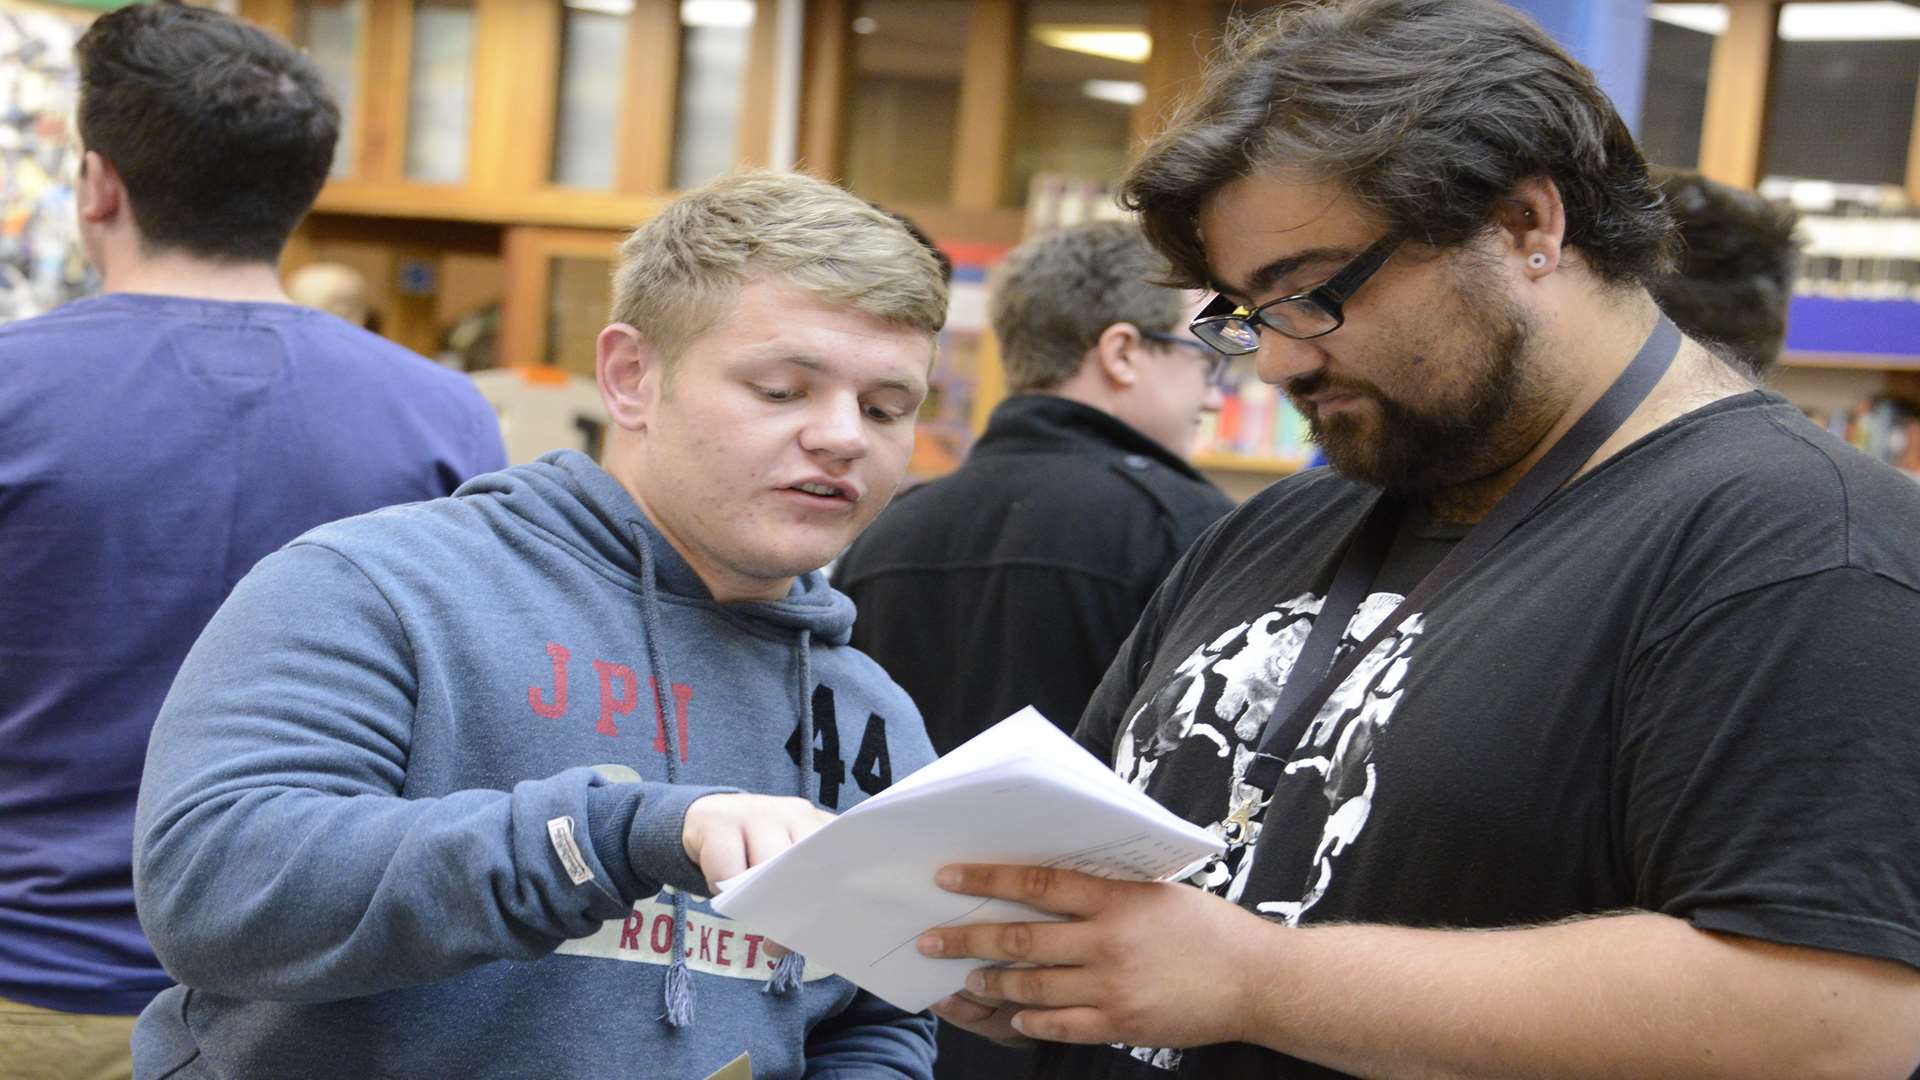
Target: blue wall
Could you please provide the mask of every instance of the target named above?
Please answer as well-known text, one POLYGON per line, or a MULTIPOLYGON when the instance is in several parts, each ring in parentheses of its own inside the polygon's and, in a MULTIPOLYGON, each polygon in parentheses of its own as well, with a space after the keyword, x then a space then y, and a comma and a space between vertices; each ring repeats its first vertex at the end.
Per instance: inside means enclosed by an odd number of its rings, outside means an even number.
POLYGON ((1594 71, 1599 82, 1635 134, 1639 132, 1649 31, 1645 5, 1635 0, 1507 0, 1513 6, 1529 14, 1556 38, 1573 56, 1594 71))

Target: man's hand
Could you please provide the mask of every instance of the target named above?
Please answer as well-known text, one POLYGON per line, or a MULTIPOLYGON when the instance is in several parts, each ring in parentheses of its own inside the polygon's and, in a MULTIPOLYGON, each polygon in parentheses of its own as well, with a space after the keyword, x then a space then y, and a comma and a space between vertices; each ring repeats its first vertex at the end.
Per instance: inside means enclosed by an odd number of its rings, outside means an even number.
POLYGON ((1012 1017, 1021 1011, 1021 1006, 998 1000, 981 997, 963 990, 934 1004, 930 1011, 940 1020, 970 1032, 1009 1046, 1031 1046, 1036 1041, 1021 1034, 1011 1024, 1012 1017))
POLYGON ((716 894, 718 883, 770 859, 834 819, 834 815, 819 809, 806 799, 745 794, 715 794, 701 797, 690 804, 683 821, 683 846, 689 859, 699 866, 709 886, 716 894))
POLYGON ((1047 1040, 1177 1048, 1231 1041, 1250 1043, 1355 1075, 1605 1080, 1624 1076, 1854 1078, 1910 1076, 1920 1052, 1920 972, 1906 964, 1699 930, 1672 916, 1636 911, 1508 930, 1448 930, 1353 924, 1289 930, 1191 886, 1115 882, 1032 867, 945 867, 937 880, 955 892, 1013 900, 1073 919, 1062 923, 1008 923, 934 929, 919 939, 924 955, 1026 963, 1033 967, 984 969, 969 976, 969 996, 1006 1003, 997 1012, 951 996, 935 1008, 942 1018, 991 1037, 1009 1031, 1047 1040))
POLYGON ((1115 882, 1069 871, 1009 866, 944 867, 936 879, 942 887, 963 894, 1017 901, 1048 912, 1073 917, 1069 922, 985 924, 931 929, 918 940, 923 955, 1024 963, 1034 967, 978 969, 968 977, 968 997, 951 996, 934 1007, 935 1015, 968 1030, 1005 1041, 1013 1034, 1054 1041, 1180 1047, 1245 1040, 1253 988, 1241 962, 1248 939, 1284 931, 1226 901, 1186 885, 1115 882))

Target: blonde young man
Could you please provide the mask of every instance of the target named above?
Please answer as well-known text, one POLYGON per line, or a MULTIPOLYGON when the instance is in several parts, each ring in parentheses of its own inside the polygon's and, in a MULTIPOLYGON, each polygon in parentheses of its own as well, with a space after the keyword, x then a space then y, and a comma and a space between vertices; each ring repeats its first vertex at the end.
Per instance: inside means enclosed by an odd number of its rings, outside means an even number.
POLYGON ((261 563, 215 617, 189 658, 156 726, 135 835, 140 914, 160 956, 182 983, 147 1010, 134 1037, 138 1076, 701 1077, 750 1050, 756 1077, 928 1076, 933 1023, 898 1011, 714 914, 698 898, 931 757, 919 716, 906 695, 846 642, 853 606, 816 572, 884 507, 903 475, 947 294, 933 257, 896 222, 840 190, 802 176, 746 173, 682 197, 623 246, 612 323, 598 337, 598 378, 613 425, 602 468, 572 451, 474 480, 452 496, 317 529, 261 563))

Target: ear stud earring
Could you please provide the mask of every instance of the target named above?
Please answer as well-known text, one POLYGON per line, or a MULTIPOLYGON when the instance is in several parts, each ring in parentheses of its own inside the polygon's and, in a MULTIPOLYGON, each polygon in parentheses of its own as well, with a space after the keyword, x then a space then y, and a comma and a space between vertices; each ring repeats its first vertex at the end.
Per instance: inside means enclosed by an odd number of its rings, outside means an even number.
POLYGON ((1526 264, 1531 268, 1537 270, 1544 269, 1548 263, 1548 257, 1543 253, 1539 252, 1535 252, 1527 255, 1526 264))

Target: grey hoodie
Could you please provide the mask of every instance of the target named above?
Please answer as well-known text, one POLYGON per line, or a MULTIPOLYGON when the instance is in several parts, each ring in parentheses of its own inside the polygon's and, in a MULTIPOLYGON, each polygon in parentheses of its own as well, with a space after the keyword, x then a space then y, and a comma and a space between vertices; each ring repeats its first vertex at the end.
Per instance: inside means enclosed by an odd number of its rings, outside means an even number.
POLYGON ((757 1077, 930 1076, 932 1020, 902 1014, 832 974, 788 960, 777 977, 759 937, 687 897, 706 888, 680 844, 681 821, 692 799, 723 789, 801 795, 841 812, 932 758, 920 717, 907 697, 869 658, 846 646, 854 606, 812 572, 779 602, 718 604, 613 478, 580 454, 560 451, 533 464, 475 478, 450 498, 394 508, 316 529, 260 563, 239 585, 190 653, 155 725, 135 828, 135 880, 141 920, 167 970, 181 981, 142 1013, 134 1038, 137 1077, 702 1077, 749 1049, 757 1077))

